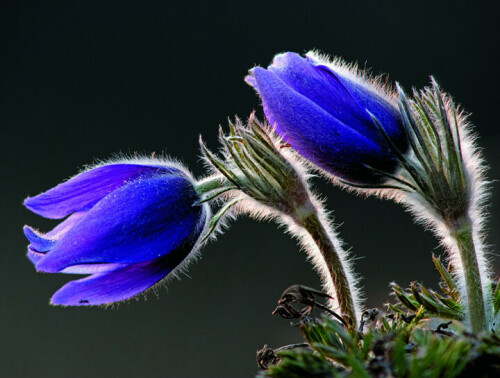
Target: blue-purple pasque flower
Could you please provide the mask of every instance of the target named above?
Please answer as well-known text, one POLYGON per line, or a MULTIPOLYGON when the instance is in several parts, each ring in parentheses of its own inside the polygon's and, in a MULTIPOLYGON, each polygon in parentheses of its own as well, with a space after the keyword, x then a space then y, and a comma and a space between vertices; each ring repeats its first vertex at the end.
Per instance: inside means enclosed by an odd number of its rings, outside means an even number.
POLYGON ((51 231, 44 235, 27 226, 23 229, 30 243, 28 255, 38 271, 52 273, 72 273, 90 275, 85 278, 69 282, 54 294, 51 300, 52 304, 72 306, 100 305, 127 300, 149 289, 183 266, 196 251, 210 215, 208 205, 198 203, 200 198, 195 189, 194 182, 190 174, 178 164, 151 159, 144 161, 126 161, 101 165, 86 171, 55 187, 37 196, 26 199, 25 206, 32 211, 47 218, 66 219, 51 231))
POLYGON ((366 80, 351 67, 338 61, 329 62, 314 54, 309 54, 305 58, 295 53, 289 52, 275 56, 272 64, 266 69, 259 67, 252 69, 246 80, 260 95, 266 117, 278 134, 303 156, 328 173, 352 183, 367 185, 381 183, 385 178, 377 170, 393 174, 397 166, 398 160, 374 119, 375 118, 400 152, 405 152, 408 145, 400 114, 391 95, 377 85, 366 80))

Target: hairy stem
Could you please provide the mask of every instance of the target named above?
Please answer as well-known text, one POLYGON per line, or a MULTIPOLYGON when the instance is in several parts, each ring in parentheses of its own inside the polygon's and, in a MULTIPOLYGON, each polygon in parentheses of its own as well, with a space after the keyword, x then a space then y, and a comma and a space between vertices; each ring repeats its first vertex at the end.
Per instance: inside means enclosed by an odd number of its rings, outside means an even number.
POLYGON ((462 265, 466 289, 468 313, 472 332, 478 333, 486 329, 487 325, 483 292, 482 283, 482 279, 486 279, 486 277, 481 277, 479 265, 477 258, 476 249, 474 241, 472 223, 468 217, 451 230, 451 235, 456 244, 462 265))
POLYGON ((205 178, 202 180, 196 183, 196 192, 200 195, 207 193, 216 189, 218 189, 224 187, 222 177, 224 176, 218 175, 214 175, 205 178))
POLYGON ((304 216, 295 221, 308 232, 316 245, 325 263, 335 291, 334 295, 338 302, 341 313, 347 316, 353 329, 357 329, 357 321, 356 304, 352 294, 355 287, 355 283, 349 281, 353 280, 352 276, 348 273, 349 267, 343 258, 344 252, 341 248, 340 244, 329 231, 329 225, 324 223, 316 211, 304 216))

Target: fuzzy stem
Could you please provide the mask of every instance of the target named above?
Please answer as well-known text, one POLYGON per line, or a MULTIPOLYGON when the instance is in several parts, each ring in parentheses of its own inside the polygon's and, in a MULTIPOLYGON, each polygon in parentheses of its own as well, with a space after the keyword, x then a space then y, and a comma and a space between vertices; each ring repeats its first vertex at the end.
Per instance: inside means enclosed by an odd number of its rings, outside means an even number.
POLYGON ((195 189, 198 194, 201 195, 223 187, 223 176, 219 175, 214 175, 205 178, 196 183, 196 185, 195 189))
POLYGON ((357 329, 357 325, 356 306, 353 298, 352 291, 355 287, 354 283, 349 283, 349 277, 346 272, 346 262, 343 261, 339 248, 334 241, 332 236, 328 231, 328 225, 325 225, 316 211, 304 217, 297 220, 297 223, 307 231, 318 248, 326 264, 330 277, 332 281, 338 303, 342 314, 347 315, 353 329, 357 329))
POLYGON ((487 325, 485 310, 485 306, 483 294, 482 281, 486 277, 481 277, 480 272, 473 235, 472 221, 468 217, 455 227, 452 228, 450 233, 456 244, 462 265, 467 295, 467 304, 470 321, 471 329, 473 333, 478 333, 486 329, 487 325))

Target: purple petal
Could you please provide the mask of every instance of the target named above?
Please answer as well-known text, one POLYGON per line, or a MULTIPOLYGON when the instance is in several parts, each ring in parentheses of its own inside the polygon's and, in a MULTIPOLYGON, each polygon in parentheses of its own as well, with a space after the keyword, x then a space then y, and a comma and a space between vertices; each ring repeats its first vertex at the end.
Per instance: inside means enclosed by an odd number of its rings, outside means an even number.
POLYGON ((37 196, 25 199, 24 204, 27 208, 36 213, 47 218, 59 219, 64 217, 71 213, 89 208, 108 194, 121 186, 127 181, 145 175, 150 175, 156 172, 171 172, 177 169, 159 166, 150 166, 135 164, 111 164, 101 166, 87 171, 78 175, 63 183, 37 196))
POLYGON ((39 252, 31 248, 31 247, 32 246, 28 247, 28 251, 27 255, 31 262, 35 265, 45 256, 45 253, 39 252))
POLYGON ((32 228, 28 226, 24 226, 23 230, 25 235, 30 242, 31 243, 29 247, 34 250, 38 252, 45 252, 51 249, 55 244, 57 240, 52 240, 45 237, 36 231, 32 228))
POLYGON ((83 211, 81 212, 76 212, 72 214, 66 219, 60 223, 52 230, 48 232, 45 236, 48 238, 56 240, 61 238, 65 234, 73 227, 83 218, 87 211, 83 211))
POLYGON ((51 303, 56 305, 73 306, 79 306, 100 305, 127 300, 145 291, 157 283, 171 271, 173 267, 161 261, 148 262, 130 265, 120 269, 107 273, 100 273, 78 280, 70 282, 57 291, 51 299, 51 303))
MULTIPOLYGON (((245 76, 245 82, 254 88, 258 91, 258 86, 257 82, 252 74, 245 76)), ((251 73, 254 70, 250 70, 251 73)))
POLYGON ((309 58, 304 58, 297 54, 291 52, 276 56, 272 65, 267 69, 275 74, 288 86, 309 99, 317 105, 336 118, 342 121, 343 124, 359 132, 374 141, 378 140, 379 136, 368 113, 360 106, 351 94, 350 90, 354 83, 346 78, 340 76, 329 68, 325 66, 313 64, 309 58))
POLYGON ((71 215, 67 219, 62 222, 51 231, 45 234, 40 233, 29 226, 25 226, 23 230, 26 236, 30 242, 29 248, 34 251, 44 253, 52 249, 56 242, 61 237, 67 232, 84 216, 85 212, 79 212, 71 215))
POLYGON ((74 274, 89 274, 104 273, 109 272, 126 267, 128 264, 119 264, 115 263, 111 264, 107 264, 101 263, 103 264, 85 264, 75 265, 68 267, 61 271, 61 273, 74 274))
POLYGON ((57 272, 73 265, 103 263, 115 263, 128 264, 149 261, 167 254, 184 245, 194 245, 204 226, 206 215, 206 206, 194 205, 199 198, 191 182, 187 178, 170 175, 163 175, 129 182, 101 200, 72 228, 65 234, 36 266, 37 270, 48 272, 57 272))
MULTIPOLYGON (((109 272, 127 266, 126 264, 82 264, 68 267, 61 271, 61 273, 74 274, 91 274, 109 272)), ((28 250, 28 257, 35 266, 40 260, 46 256, 47 253, 39 252, 29 247, 28 250)))
POLYGON ((284 83, 273 73, 258 67, 253 71, 263 103, 264 111, 271 125, 276 126, 276 131, 296 149, 299 153, 324 169, 337 175, 351 179, 357 179, 360 174, 365 180, 366 170, 363 166, 363 161, 376 162, 377 167, 382 167, 387 163, 393 164, 385 150, 355 130, 347 126, 308 98, 300 94, 284 83))
MULTIPOLYGON (((384 98, 373 88, 365 86, 335 72, 329 67, 315 61, 308 57, 307 59, 308 63, 313 65, 318 71, 323 71, 326 76, 335 76, 335 80, 342 84, 349 96, 357 106, 356 112, 360 111, 365 124, 369 127, 363 130, 370 136, 372 140, 380 142, 381 138, 378 131, 370 117, 369 113, 373 114, 383 126, 387 134, 393 138, 393 142, 403 150, 406 145, 406 140, 402 125, 402 121, 397 108, 384 98)), ((328 97, 329 103, 334 103, 338 102, 342 103, 343 99, 339 97, 328 97)), ((341 110, 345 107, 344 114, 352 111, 347 102, 341 105, 341 110)), ((352 124, 355 127, 359 127, 354 120, 348 121, 341 118, 346 123, 352 124)))

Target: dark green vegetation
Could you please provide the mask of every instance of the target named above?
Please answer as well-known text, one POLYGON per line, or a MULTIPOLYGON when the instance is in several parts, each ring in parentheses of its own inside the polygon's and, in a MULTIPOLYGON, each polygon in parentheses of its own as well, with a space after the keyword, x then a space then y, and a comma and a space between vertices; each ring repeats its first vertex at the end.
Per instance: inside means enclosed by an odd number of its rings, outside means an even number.
POLYGON ((275 312, 286 318, 298 318, 297 326, 307 343, 273 350, 266 347, 257 354, 258 363, 263 370, 258 375, 262 377, 460 377, 489 377, 500 376, 500 338, 498 334, 500 314, 500 282, 492 289, 495 317, 490 326, 489 332, 476 336, 465 331, 462 308, 458 301, 458 292, 450 271, 434 256, 434 262, 442 278, 440 292, 435 292, 415 283, 405 291, 393 282, 391 291, 398 303, 386 305, 386 312, 375 309, 367 310, 363 314, 359 330, 350 329, 326 314, 316 319, 311 314, 317 304, 305 301, 303 296, 297 295, 286 302, 288 311, 279 306, 275 312))

